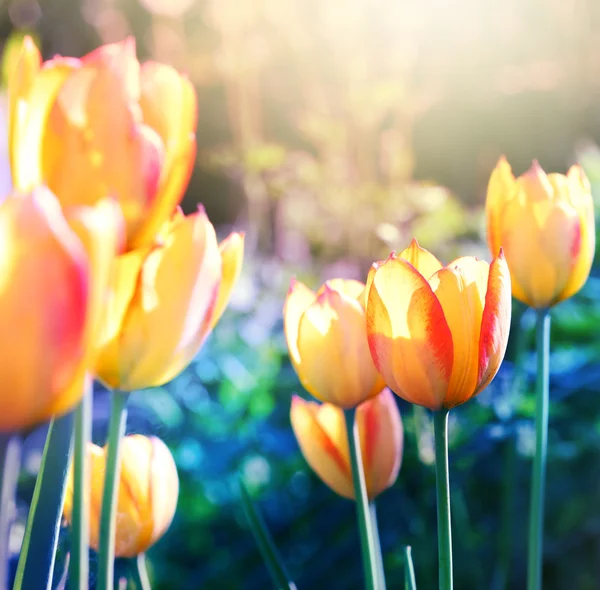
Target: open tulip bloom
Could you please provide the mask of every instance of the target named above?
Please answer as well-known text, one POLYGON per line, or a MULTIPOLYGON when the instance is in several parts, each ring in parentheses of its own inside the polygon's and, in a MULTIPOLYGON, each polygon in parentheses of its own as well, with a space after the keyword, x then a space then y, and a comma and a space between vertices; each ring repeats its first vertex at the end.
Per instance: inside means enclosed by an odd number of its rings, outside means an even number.
POLYGON ((578 292, 586 282, 592 265, 595 249, 595 226, 593 202, 590 183, 579 165, 572 166, 566 175, 555 173, 547 174, 535 160, 530 169, 518 178, 514 176, 507 160, 501 157, 489 180, 486 204, 488 242, 493 255, 503 248, 511 275, 513 296, 537 310, 537 323, 536 452, 533 467, 530 508, 528 563, 528 590, 540 590, 542 586, 542 561, 544 498, 548 430, 549 389, 550 308, 578 292))
POLYGON ((467 401, 482 391, 495 376, 503 359, 507 344, 511 314, 511 288, 509 272, 502 251, 490 264, 472 257, 460 258, 445 266, 414 240, 409 247, 398 255, 393 252, 387 260, 373 265, 367 283, 366 323, 369 346, 374 363, 389 388, 405 400, 434 410, 440 573, 440 590, 452 589, 452 566, 447 444, 447 424, 448 410, 467 401))

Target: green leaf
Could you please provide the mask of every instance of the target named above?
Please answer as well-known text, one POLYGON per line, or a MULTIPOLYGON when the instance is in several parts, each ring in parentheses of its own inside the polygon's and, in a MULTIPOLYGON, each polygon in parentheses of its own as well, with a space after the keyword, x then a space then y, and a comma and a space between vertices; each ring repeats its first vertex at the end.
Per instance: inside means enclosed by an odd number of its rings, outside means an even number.
POLYGON ((239 482, 243 508, 264 561, 271 575, 274 585, 277 590, 295 590, 296 586, 291 580, 287 573, 281 557, 265 524, 258 510, 255 506, 241 476, 239 482))
POLYGON ((42 461, 36 482, 16 574, 13 590, 26 590, 33 589, 40 590, 52 588, 52 580, 55 557, 66 488, 66 483, 72 448, 74 417, 72 412, 51 422, 43 453, 42 461))

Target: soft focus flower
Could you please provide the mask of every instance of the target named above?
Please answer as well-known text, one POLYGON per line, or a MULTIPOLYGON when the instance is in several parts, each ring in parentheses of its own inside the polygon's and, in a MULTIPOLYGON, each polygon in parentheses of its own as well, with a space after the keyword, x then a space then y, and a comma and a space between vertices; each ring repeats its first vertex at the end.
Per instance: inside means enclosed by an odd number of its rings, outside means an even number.
POLYGON ((502 251, 490 264, 472 257, 459 258, 445 267, 430 253, 413 240, 410 246, 399 255, 392 253, 386 261, 374 264, 368 278, 367 325, 369 345, 374 362, 389 387, 405 400, 434 410, 453 407, 466 401, 480 392, 490 383, 498 370, 506 350, 511 314, 510 276, 502 251))
MULTIPOLYGON (((346 426, 343 410, 332 404, 306 401, 297 396, 293 396, 290 415, 293 429, 305 459, 318 476, 332 489, 341 496, 352 499, 355 497, 354 492, 346 426)), ((362 457, 369 500, 373 499, 396 481, 402 458, 403 444, 403 429, 400 414, 394 396, 386 387, 381 393, 358 406, 356 416, 360 436, 362 457)))
POLYGON ((593 203, 589 181, 580 166, 573 166, 566 175, 554 173, 547 175, 536 161, 524 175, 515 179, 508 162, 502 156, 493 172, 489 182, 486 205, 488 242, 494 256, 502 246, 511 275, 513 296, 525 303, 537 308, 549 307, 573 295, 585 284, 592 264, 595 248, 595 231, 593 203))
POLYGON ((109 387, 129 391, 161 385, 176 377, 192 360, 224 310, 239 274, 243 253, 243 236, 235 233, 223 242, 220 251, 215 232, 204 211, 200 209, 197 213, 185 217, 179 211, 166 223, 158 237, 159 241, 154 247, 137 249, 118 257, 114 268, 111 297, 107 305, 107 319, 104 332, 99 341, 99 353, 96 369, 97 376, 109 387))
POLYGON ((322 401, 332 403, 343 408, 352 408, 380 392, 384 384, 370 357, 365 329, 364 284, 354 280, 335 279, 326 282, 316 294, 300 282, 293 279, 285 302, 284 311, 285 334, 292 364, 302 384, 313 396, 322 401))
MULTIPOLYGON (((139 435, 131 435, 123 438, 122 442, 120 476, 117 506, 115 552, 115 557, 132 557, 144 552, 160 539, 169 528, 176 510, 179 488, 178 474, 173 457, 165 444, 158 438, 139 435)), ((90 443, 88 450, 91 477, 90 520, 90 545, 93 549, 98 550, 100 520, 106 463, 106 449, 90 443)), ((64 517, 70 523, 72 518, 73 472, 71 467, 66 493, 64 508, 64 517)))
POLYGON ((87 370, 92 369, 94 347, 109 279, 111 264, 116 252, 122 221, 116 205, 106 201, 93 208, 74 209, 66 220, 57 200, 47 188, 37 188, 30 193, 11 195, 0 203, 0 323, 2 330, 0 341, 0 431, 15 431, 69 410, 82 398, 87 370))
POLYGON ((22 191, 44 183, 55 193, 63 206, 82 204, 91 205, 109 195, 120 203, 126 223, 128 246, 135 247, 151 243, 155 234, 177 206, 187 185, 195 157, 196 94, 190 82, 167 65, 151 62, 140 65, 136 58, 134 38, 119 43, 106 45, 80 59, 57 57, 42 64, 40 54, 31 39, 25 37, 20 58, 9 79, 9 146, 14 185, 22 191))

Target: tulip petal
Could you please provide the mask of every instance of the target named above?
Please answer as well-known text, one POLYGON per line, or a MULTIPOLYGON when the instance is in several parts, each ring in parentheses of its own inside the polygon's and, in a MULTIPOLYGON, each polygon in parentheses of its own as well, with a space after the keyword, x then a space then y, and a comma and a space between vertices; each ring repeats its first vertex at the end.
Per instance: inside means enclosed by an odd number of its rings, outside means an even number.
POLYGON ((504 203, 514 195, 516 182, 509 163, 503 155, 499 160, 490 178, 487 191, 486 208, 487 230, 488 243, 493 256, 496 256, 502 244, 500 219, 504 203))
POLYGON ((490 263, 485 299, 485 304, 482 316, 479 341, 478 384, 472 396, 477 394, 487 387, 496 374, 503 360, 507 345, 511 319, 511 288, 510 273, 501 250, 499 256, 490 263))
POLYGON ((435 256, 425 249, 420 247, 416 239, 413 239, 409 247, 402 251, 398 256, 408 262, 424 277, 428 279, 443 266, 435 256))
POLYGON ((24 192, 31 190, 35 187, 44 184, 43 169, 43 137, 45 136, 48 119, 55 103, 56 98, 67 79, 77 66, 73 60, 56 59, 46 63, 42 69, 35 77, 30 89, 27 104, 22 106, 23 113, 11 119, 11 155, 13 163, 13 183, 16 188, 24 192))
POLYGON ((318 399, 346 408, 354 407, 366 399, 375 395, 383 388, 383 384, 371 360, 365 330, 365 314, 359 301, 332 289, 327 282, 317 295, 316 299, 304 312, 299 320, 297 345, 300 361, 297 371, 303 386, 318 399))
POLYGON ((396 481, 401 463, 403 448, 403 428, 399 410, 393 394, 387 387, 380 394, 358 406, 356 413, 356 420, 358 424, 368 497, 372 500, 396 481))
POLYGON ((196 150, 195 131, 197 119, 197 100, 193 85, 184 77, 171 67, 153 62, 146 62, 141 69, 141 89, 140 106, 142 110, 144 123, 153 129, 160 137, 165 148, 165 158, 160 179, 159 196, 155 201, 142 230, 136 238, 134 246, 150 241, 165 219, 169 217, 180 201, 187 185, 194 165, 196 150))
POLYGON ((300 361, 300 357, 297 344, 299 323, 301 317, 305 311, 316 299, 316 293, 311 290, 299 281, 292 279, 284 305, 283 315, 284 319, 284 331, 291 361, 297 373, 300 361))
POLYGON ((123 242, 124 232, 123 218, 116 202, 106 199, 93 208, 85 207, 77 208, 71 211, 68 220, 70 225, 77 234, 87 253, 90 264, 90 288, 84 335, 84 347, 85 353, 78 366, 77 375, 45 413, 44 418, 48 419, 52 416, 61 414, 73 408, 80 400, 84 391, 84 381, 88 372, 93 371, 98 339, 105 322, 106 306, 114 259, 123 242))
POLYGON ((479 346, 482 316, 484 307, 488 279, 489 265, 472 257, 464 257, 456 260, 436 273, 430 280, 431 286, 443 309, 445 318, 452 334, 453 348, 454 352, 452 373, 443 407, 451 408, 466 401, 476 389, 478 374, 479 346))
POLYGON ((241 272, 244 253, 244 235, 239 233, 232 233, 224 240, 219 244, 222 266, 222 279, 220 285, 216 304, 215 305, 211 322, 211 330, 217 324, 229 302, 232 291, 239 278, 241 272))
POLYGON ((573 252, 581 243, 581 234, 580 219, 575 209, 564 202, 543 201, 535 203, 529 203, 523 199, 513 199, 505 205, 502 217, 503 237, 503 249, 511 272, 513 295, 533 307, 546 307, 554 304, 567 285, 575 260, 573 252), (530 264, 533 259, 536 264, 530 264))
POLYGON ((392 256, 374 271, 367 307, 367 329, 369 345, 372 357, 386 384, 397 394, 408 401, 434 409, 441 409, 452 371, 453 359, 452 335, 440 303, 434 294, 427 280, 409 263, 403 259, 392 256))
POLYGON ((342 410, 330 404, 319 405, 314 402, 308 402, 297 396, 293 396, 290 414, 292 427, 303 455, 310 466, 315 472, 329 487, 342 496, 350 499, 354 498, 354 493, 350 463, 346 428, 344 416, 342 410))
POLYGON ((120 342, 121 348, 120 358, 121 388, 128 391, 160 385, 174 378, 192 361, 210 331, 210 324, 221 278, 221 259, 214 229, 204 211, 200 211, 175 223, 164 246, 154 249, 145 260, 140 277, 140 283, 123 323, 120 342))
POLYGON ((46 188, 40 188, 30 194, 9 196, 0 206, 0 320, 4 336, 0 341, 0 372, 2 376, 2 386, 7 395, 0 398, 0 431, 16 431, 41 421, 51 405, 77 377, 80 365, 85 356, 85 344, 84 335, 91 291, 89 280, 90 264, 83 247, 72 230, 68 227, 56 198, 46 188))
POLYGON ((326 281, 330 288, 351 298, 360 301, 361 296, 364 292, 365 286, 362 282, 352 279, 347 279, 336 278, 326 281))
POLYGON ((36 76, 41 68, 41 54, 30 36, 24 36, 21 52, 14 69, 10 74, 8 88, 9 110, 9 136, 8 140, 9 150, 9 155, 11 170, 15 170, 16 160, 18 135, 23 127, 28 113, 27 101, 36 76))

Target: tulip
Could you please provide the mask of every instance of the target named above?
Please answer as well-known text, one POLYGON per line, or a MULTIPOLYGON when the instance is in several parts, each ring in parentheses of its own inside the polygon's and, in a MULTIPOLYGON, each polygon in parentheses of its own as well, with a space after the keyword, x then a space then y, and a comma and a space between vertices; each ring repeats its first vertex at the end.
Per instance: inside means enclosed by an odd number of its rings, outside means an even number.
MULTIPOLYGON (((131 435, 123 438, 122 443, 116 526, 115 557, 132 557, 144 552, 161 538, 170 526, 175 513, 178 498, 179 482, 175 462, 168 448, 161 440, 153 436, 131 435)), ((106 448, 90 444, 88 448, 88 456, 91 478, 91 497, 89 503, 90 535, 90 546, 97 551, 99 539, 99 525, 106 464, 106 448)), ((72 519, 73 485, 73 475, 72 470, 68 481, 63 514, 69 524, 72 519)))
POLYGON ((502 246, 511 275, 513 296, 533 308, 544 308, 552 306, 574 295, 585 284, 591 268, 595 249, 595 232, 593 203, 589 181, 580 166, 573 166, 566 175, 553 173, 547 175, 536 161, 524 175, 515 179, 508 162, 502 156, 493 172, 489 182, 486 205, 488 240, 492 254, 496 255, 502 246))
POLYGON ((399 255, 392 253, 386 261, 374 264, 368 277, 367 320, 368 341, 373 360, 389 388, 405 400, 434 410, 449 409, 475 396, 489 384, 497 372, 506 350, 511 314, 510 275, 502 252, 489 264, 472 257, 459 258, 445 267, 430 253, 421 248, 415 240, 399 255))
MULTIPOLYGON (((343 410, 335 405, 327 403, 321 404, 304 400, 297 396, 293 396, 290 415, 293 429, 305 459, 318 476, 334 491, 343 497, 351 499, 355 498, 349 452, 347 431, 343 410)), ((386 387, 381 393, 358 406, 356 412, 368 498, 372 500, 396 481, 402 459, 403 441, 403 429, 400 414, 392 393, 386 387)))
POLYGON ((385 386, 370 357, 365 329, 364 284, 354 280, 335 279, 326 282, 316 294, 299 281, 292 280, 284 308, 284 328, 291 361, 303 386, 317 399, 349 409, 378 394, 385 386))
POLYGON ((96 375, 109 387, 126 391, 159 386, 171 380, 187 367, 199 350, 225 308, 240 271, 244 242, 242 234, 233 234, 221 244, 220 251, 215 232, 204 211, 200 209, 197 213, 187 216, 178 211, 163 228, 158 236, 159 242, 152 247, 133 250, 120 256, 115 263, 112 284, 112 295, 107 304, 107 320, 104 333, 99 340, 99 353, 96 366, 96 375))
POLYGON ((26 194, 13 194, 0 203, 0 320, 3 335, 0 339, 0 381, 3 393, 0 397, 0 432, 14 431, 31 426, 72 409, 82 397, 86 373, 92 368, 95 339, 98 332, 104 298, 107 290, 111 263, 118 246, 120 215, 114 203, 104 202, 93 208, 73 209, 66 219, 57 200, 47 188, 37 188, 26 194))
POLYGON ((125 219, 129 249, 150 244, 162 224, 172 215, 187 185, 195 157, 196 94, 190 82, 167 65, 151 62, 140 65, 136 58, 135 41, 131 38, 122 42, 103 46, 80 59, 57 57, 42 64, 40 54, 30 38, 25 37, 20 57, 9 77, 9 148, 14 186, 23 191, 42 183, 51 189, 64 207, 83 204, 92 205, 109 195, 120 203, 125 219))

